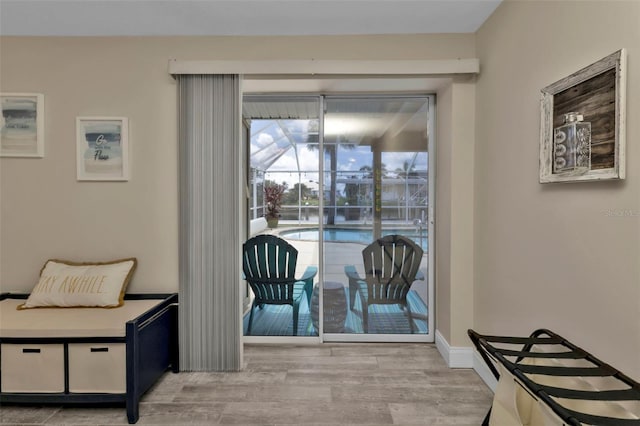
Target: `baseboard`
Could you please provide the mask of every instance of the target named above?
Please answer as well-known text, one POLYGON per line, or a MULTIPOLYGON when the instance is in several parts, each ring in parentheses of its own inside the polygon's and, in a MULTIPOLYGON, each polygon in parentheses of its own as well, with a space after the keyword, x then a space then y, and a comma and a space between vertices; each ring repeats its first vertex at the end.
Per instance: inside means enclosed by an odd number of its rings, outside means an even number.
POLYGON ((435 340, 436 346, 444 360, 445 360, 449 368, 474 368, 473 351, 472 347, 451 347, 447 341, 437 329, 435 335, 435 340))
POLYGON ((435 335, 435 339, 436 347, 447 364, 449 368, 473 368, 480 377, 491 390, 495 392, 497 381, 489 369, 480 355, 471 347, 451 347, 447 341, 437 329, 435 335))
POLYGON ((473 355, 473 368, 480 377, 491 390, 495 393, 497 385, 497 380, 478 352, 474 350, 473 355))

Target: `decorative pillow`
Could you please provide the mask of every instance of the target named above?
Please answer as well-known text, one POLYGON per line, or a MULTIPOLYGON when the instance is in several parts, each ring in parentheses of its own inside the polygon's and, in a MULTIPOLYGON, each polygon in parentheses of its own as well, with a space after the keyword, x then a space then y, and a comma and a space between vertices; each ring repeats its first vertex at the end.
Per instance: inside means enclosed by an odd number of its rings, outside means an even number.
POLYGON ((90 263, 81 263, 59 260, 48 260, 41 271, 39 281, 30 294, 26 302, 17 308, 22 309, 44 307, 101 307, 110 308, 122 306, 126 288, 137 265, 137 258, 129 258, 110 262, 90 263))

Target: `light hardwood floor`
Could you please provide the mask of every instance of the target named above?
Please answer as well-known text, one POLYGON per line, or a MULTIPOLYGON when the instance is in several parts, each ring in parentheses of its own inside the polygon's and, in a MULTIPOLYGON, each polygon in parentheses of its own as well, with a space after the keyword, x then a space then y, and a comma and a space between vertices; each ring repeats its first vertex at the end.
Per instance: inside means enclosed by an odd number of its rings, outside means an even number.
MULTIPOLYGON (((200 372, 168 373, 145 395, 140 405, 140 418, 137 424, 190 425, 232 424, 241 425, 459 425, 479 425, 491 404, 492 393, 473 370, 448 368, 433 344, 326 344, 317 346, 245 345, 245 370, 235 373, 204 373, 200 372)), ((6 425, 64 424, 70 425, 127 424, 125 408, 89 408, 46 406, 1 406, 0 423, 6 425)))

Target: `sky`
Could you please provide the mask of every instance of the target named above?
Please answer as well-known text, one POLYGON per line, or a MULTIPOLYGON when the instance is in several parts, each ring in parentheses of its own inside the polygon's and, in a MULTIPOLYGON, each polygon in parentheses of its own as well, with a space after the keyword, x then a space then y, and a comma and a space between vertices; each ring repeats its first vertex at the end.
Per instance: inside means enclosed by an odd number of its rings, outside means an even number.
MULTIPOLYGON (((298 170, 302 171, 301 183, 318 182, 319 154, 316 144, 307 144, 311 131, 313 137, 313 129, 317 127, 317 120, 253 120, 251 128, 251 166, 267 170, 266 179, 273 180, 280 183, 285 181, 290 188, 299 181, 298 170)), ((338 150, 338 157, 337 170, 344 172, 359 172, 362 167, 366 166, 371 167, 373 157, 369 146, 361 145, 347 149, 341 146, 338 150)), ((404 163, 414 161, 414 153, 401 152, 395 153, 388 152, 383 154, 382 162, 386 166, 386 170, 390 172, 403 168, 404 163)), ((414 171, 426 171, 428 166, 428 157, 426 151, 417 154, 414 171)), ((329 156, 325 155, 325 169, 329 168, 330 163, 329 156)), ((343 176, 359 175, 357 173, 344 173, 343 176)))

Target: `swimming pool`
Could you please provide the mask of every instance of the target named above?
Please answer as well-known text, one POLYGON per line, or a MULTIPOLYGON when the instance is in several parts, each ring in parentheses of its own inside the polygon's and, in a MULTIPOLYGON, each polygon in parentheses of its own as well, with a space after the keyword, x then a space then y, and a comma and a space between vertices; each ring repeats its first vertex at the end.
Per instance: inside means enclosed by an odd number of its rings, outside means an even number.
MULTIPOLYGON (((364 244, 370 244, 373 240, 373 229, 343 228, 330 228, 323 230, 323 238, 325 242, 352 242, 364 244)), ((394 234, 399 234, 412 239, 426 252, 427 250, 427 233, 425 228, 421 233, 416 228, 409 228, 407 229, 382 229, 382 236, 394 234)), ((282 237, 294 240, 319 241, 319 230, 316 226, 315 228, 305 228, 288 230, 284 230, 279 233, 282 237)))

